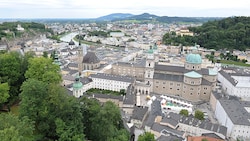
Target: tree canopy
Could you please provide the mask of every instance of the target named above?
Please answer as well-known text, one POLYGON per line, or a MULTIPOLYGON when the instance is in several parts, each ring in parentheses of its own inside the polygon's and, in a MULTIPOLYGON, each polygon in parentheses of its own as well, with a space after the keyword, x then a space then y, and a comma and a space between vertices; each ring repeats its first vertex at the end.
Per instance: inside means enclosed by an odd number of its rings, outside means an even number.
POLYGON ((27 79, 30 78, 36 79, 40 81, 42 81, 48 83, 57 83, 61 82, 61 76, 59 72, 60 69, 58 65, 51 63, 53 62, 52 59, 48 58, 41 57, 39 58, 33 58, 29 60, 29 65, 28 69, 25 74, 25 76, 27 79))
POLYGON ((197 43, 203 47, 210 49, 215 49, 217 50, 226 48, 230 50, 236 49, 239 50, 245 50, 250 47, 250 38, 249 40, 250 32, 250 17, 245 17, 241 16, 243 17, 232 17, 226 18, 221 20, 209 21, 203 24, 202 26, 198 27, 189 27, 189 30, 195 33, 195 36, 173 36, 172 33, 166 33, 163 37, 163 43, 168 44, 172 44, 177 45, 181 44, 185 46, 192 45, 196 44, 197 43))
POLYGON ((34 140, 33 136, 34 127, 34 123, 27 118, 28 117, 23 117, 20 119, 16 116, 12 114, 8 113, 4 113, 0 114, 0 121, 5 121, 0 123, 0 140, 3 141, 30 141, 34 140))
POLYGON ((183 109, 178 113, 185 116, 188 116, 189 114, 188 110, 184 109, 183 109))
POLYGON ((139 141, 156 141, 154 137, 154 134, 153 134, 149 132, 145 132, 144 134, 139 135, 138 140, 139 141))
POLYGON ((195 118, 196 118, 200 120, 204 120, 204 113, 202 111, 198 110, 195 111, 195 116, 194 114, 195 118))

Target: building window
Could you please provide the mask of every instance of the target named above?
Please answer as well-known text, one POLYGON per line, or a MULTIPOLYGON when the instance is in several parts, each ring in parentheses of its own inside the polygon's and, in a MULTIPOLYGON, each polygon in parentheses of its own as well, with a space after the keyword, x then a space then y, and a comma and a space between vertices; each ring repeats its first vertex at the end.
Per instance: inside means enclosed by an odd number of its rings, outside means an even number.
POLYGON ((156 83, 159 83, 159 81, 156 81, 156 83))
POLYGON ((193 65, 193 70, 195 68, 193 65))
POLYGON ((158 86, 155 87, 158 88, 158 86))
POLYGON ((166 84, 166 82, 163 82, 163 84, 166 84))
POLYGON ((169 89, 172 90, 172 88, 169 89))
POLYGON ((193 80, 191 83, 192 84, 194 84, 193 80))
POLYGON ((177 89, 178 91, 180 90, 178 89, 177 89))
POLYGON ((177 84, 177 86, 180 86, 180 84, 177 84))
POLYGON ((204 92, 204 96, 206 93, 207 92, 204 92))
POLYGON ((170 85, 173 85, 173 83, 170 83, 170 85))
POLYGON ((193 95, 191 92, 190 95, 193 95))
POLYGON ((165 87, 162 88, 165 89, 165 87))
POLYGON ((207 87, 204 87, 204 90, 207 90, 207 87))
POLYGON ((191 91, 193 91, 193 88, 190 88, 191 91))

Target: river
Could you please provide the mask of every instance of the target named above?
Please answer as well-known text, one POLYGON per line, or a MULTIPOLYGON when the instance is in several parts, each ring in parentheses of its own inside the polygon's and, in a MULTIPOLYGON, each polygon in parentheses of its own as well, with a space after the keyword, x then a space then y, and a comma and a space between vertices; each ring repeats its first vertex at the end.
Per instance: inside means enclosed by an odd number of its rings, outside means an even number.
MULTIPOLYGON (((67 34, 60 38, 60 40, 66 42, 70 42, 71 38, 72 39, 77 35, 79 34, 75 32, 73 32, 68 34, 67 34)), ((79 43, 77 41, 73 40, 77 46, 79 43)))

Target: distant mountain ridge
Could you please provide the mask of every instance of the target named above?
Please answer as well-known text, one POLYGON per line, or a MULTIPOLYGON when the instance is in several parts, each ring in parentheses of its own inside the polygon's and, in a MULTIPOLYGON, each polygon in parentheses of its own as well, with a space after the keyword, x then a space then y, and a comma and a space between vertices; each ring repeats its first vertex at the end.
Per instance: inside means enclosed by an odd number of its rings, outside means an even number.
POLYGON ((114 14, 105 15, 107 16, 102 16, 98 18, 95 19, 98 21, 112 21, 118 19, 123 19, 128 18, 134 16, 133 14, 125 13, 112 13, 114 14))
POLYGON ((151 21, 149 20, 155 21, 167 23, 180 22, 206 22, 210 20, 223 19, 219 17, 173 17, 163 16, 159 16, 152 14, 148 13, 138 14, 140 15, 135 15, 127 13, 113 13, 115 14, 111 14, 97 18, 94 20, 101 21, 119 21, 130 20, 147 21, 151 21))

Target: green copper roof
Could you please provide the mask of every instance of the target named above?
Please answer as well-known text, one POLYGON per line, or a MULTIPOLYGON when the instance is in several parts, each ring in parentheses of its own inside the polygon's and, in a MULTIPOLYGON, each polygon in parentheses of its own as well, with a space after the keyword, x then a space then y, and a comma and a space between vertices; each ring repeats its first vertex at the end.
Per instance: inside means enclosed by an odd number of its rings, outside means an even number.
POLYGON ((188 77, 195 78, 201 78, 203 76, 198 73, 194 71, 192 71, 190 72, 186 73, 183 75, 188 77))
POLYGON ((189 54, 188 56, 187 54, 186 61, 187 62, 193 64, 201 64, 202 63, 202 59, 200 55, 198 54, 189 54))
POLYGON ((148 52, 148 54, 153 54, 153 49, 149 49, 148 52))
POLYGON ((153 49, 153 50, 157 50, 157 48, 158 48, 156 44, 154 44, 153 49))
POLYGON ((73 89, 80 89, 84 86, 83 85, 80 81, 80 78, 78 74, 75 79, 75 82, 73 84, 73 89))
POLYGON ((211 69, 209 69, 209 75, 217 75, 217 72, 215 70, 211 69))

